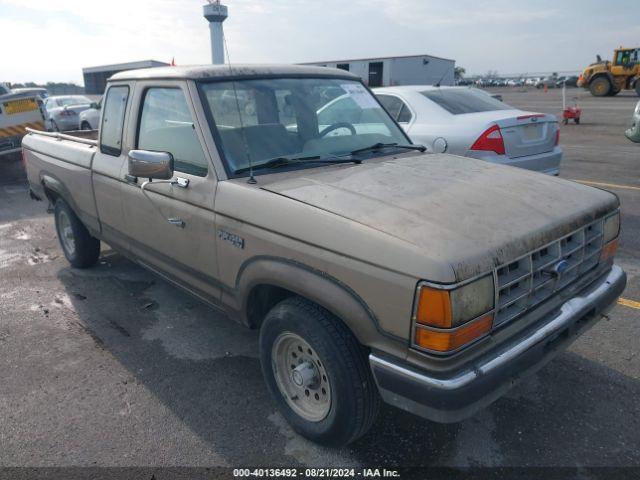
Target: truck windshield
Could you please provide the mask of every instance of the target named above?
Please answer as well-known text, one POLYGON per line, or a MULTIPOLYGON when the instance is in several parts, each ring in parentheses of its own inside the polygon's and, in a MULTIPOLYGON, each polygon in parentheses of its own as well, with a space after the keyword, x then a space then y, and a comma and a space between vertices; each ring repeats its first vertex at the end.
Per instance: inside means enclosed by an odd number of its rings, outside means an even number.
MULTIPOLYGON (((354 151, 378 144, 389 145, 389 150, 395 147, 388 144, 406 145, 410 143, 402 131, 365 87, 358 81, 333 78, 278 78, 206 83, 201 83, 200 87, 205 106, 214 121, 214 135, 221 147, 229 174, 236 177, 245 174, 250 161, 256 174, 271 173, 266 163, 277 158, 300 159, 318 158, 317 162, 302 162, 291 168, 305 168, 322 165, 322 160, 355 155, 354 151)), ((359 159, 389 153, 388 149, 374 148, 358 156, 359 159)), ((272 162, 268 165, 283 165, 272 162)))

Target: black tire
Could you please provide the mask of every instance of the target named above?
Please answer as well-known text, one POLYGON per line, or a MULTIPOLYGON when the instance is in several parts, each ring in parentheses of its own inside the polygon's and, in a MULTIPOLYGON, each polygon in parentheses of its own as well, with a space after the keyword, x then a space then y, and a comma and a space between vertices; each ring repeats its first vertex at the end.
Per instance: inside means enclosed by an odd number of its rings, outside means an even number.
POLYGON ((66 258, 73 267, 80 268, 87 268, 95 265, 98 260, 100 253, 100 241, 91 236, 89 232, 66 202, 59 198, 55 203, 54 211, 56 230, 60 244, 66 258), (73 247, 70 246, 69 238, 73 243, 73 247))
POLYGON ((611 83, 608 78, 603 76, 595 78, 590 84, 589 88, 592 95, 597 97, 601 97, 608 96, 612 89, 611 83))
POLYGON ((580 118, 576 118, 574 119, 575 123, 576 124, 580 124, 580 118))
POLYGON ((80 128, 82 130, 92 130, 92 128, 90 124, 86 121, 83 121, 80 128))
POLYGON ((566 118, 563 119, 563 124, 566 125, 568 124, 568 119, 566 118))
MULTIPOLYGON (((347 327, 336 317, 318 305, 299 297, 291 297, 280 302, 267 315, 260 330, 260 356, 262 369, 266 384, 279 410, 295 431, 314 442, 329 446, 343 446, 356 440, 368 431, 376 417, 380 400, 368 363, 366 351, 347 327), (273 350, 280 338, 290 334, 301 337, 313 350, 318 359, 317 363, 327 375, 330 388, 330 405, 325 417, 316 421, 310 421, 293 410, 276 380, 277 359, 273 358, 273 350)), ((285 359, 288 373, 289 359, 285 359)))

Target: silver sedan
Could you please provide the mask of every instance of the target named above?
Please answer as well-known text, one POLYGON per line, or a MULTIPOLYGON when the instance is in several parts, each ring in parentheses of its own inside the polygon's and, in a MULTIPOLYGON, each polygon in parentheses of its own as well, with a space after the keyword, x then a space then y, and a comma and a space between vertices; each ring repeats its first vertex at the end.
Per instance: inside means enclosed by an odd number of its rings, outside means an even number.
POLYGON ((414 142, 425 145, 430 152, 441 153, 445 152, 528 169, 554 175, 559 174, 562 151, 559 145, 559 128, 557 118, 553 115, 522 111, 501 102, 482 90, 464 87, 407 86, 377 88, 373 91, 383 105, 405 130, 414 142))
POLYGON ((79 130, 79 114, 90 107, 92 101, 84 95, 66 95, 64 96, 53 96, 46 99, 45 104, 47 115, 47 129, 56 131, 79 130))

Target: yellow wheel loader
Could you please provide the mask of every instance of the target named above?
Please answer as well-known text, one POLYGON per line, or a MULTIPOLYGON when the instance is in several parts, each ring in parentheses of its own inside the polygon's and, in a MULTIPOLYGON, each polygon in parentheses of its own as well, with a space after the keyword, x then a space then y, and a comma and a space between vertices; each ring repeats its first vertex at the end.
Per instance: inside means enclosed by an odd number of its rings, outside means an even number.
POLYGON ((602 60, 598 54, 596 62, 588 66, 580 76, 577 85, 589 90, 593 96, 600 97, 617 95, 622 89, 633 89, 640 97, 640 47, 636 48, 621 48, 614 51, 613 61, 602 60))

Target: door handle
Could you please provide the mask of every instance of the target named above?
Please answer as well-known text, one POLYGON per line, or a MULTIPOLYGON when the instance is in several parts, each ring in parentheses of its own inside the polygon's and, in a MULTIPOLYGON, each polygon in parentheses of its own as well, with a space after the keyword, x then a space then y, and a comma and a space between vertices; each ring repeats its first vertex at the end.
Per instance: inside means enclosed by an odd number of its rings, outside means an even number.
POLYGON ((128 174, 127 173, 124 177, 124 178, 127 183, 136 184, 137 184, 138 178, 132 175, 128 174))
POLYGON ((189 179, 181 177, 176 177, 175 183, 172 183, 175 185, 182 188, 188 188, 190 181, 189 179))
POLYGON ((178 218, 169 218, 167 219, 169 223, 180 228, 184 228, 185 227, 185 223, 182 219, 178 218))

